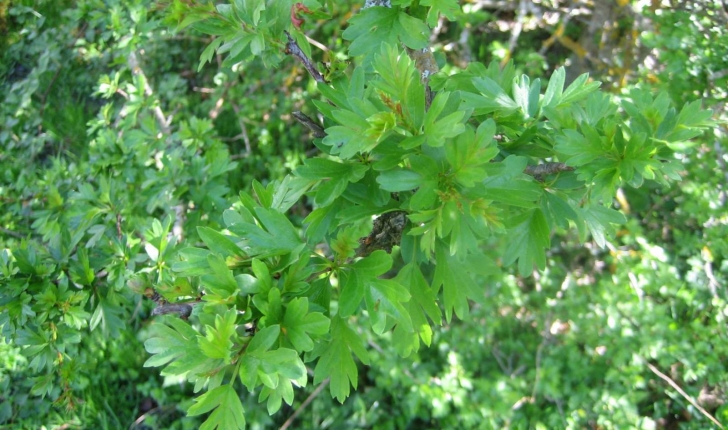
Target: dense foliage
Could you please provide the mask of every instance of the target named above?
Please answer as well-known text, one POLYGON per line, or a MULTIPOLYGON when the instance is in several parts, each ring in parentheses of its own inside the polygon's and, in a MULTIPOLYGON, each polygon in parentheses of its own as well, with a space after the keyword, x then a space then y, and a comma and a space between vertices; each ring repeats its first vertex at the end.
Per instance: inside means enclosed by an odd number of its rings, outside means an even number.
POLYGON ((0 424, 15 428, 61 425, 83 428, 238 428, 276 425, 318 428, 366 427, 407 428, 582 428, 667 427, 704 428, 727 420, 725 356, 727 226, 724 111, 726 30, 720 5, 638 11, 622 1, 611 10, 626 41, 623 62, 583 54, 592 29, 573 22, 558 2, 519 2, 511 29, 486 45, 481 43, 501 17, 484 10, 486 2, 428 1, 345 2, 239 1, 225 3, 88 0, 77 2, 0 2, 2 37, 0 153, 0 317, 2 361, 0 368, 0 424), (601 90, 597 81, 559 66, 572 54, 593 61, 613 92, 601 90), (563 11, 562 20, 548 35, 520 34, 543 10, 563 11), (651 25, 639 42, 629 36, 646 19, 651 25), (694 30, 709 28, 710 41, 694 30), (691 27, 677 26, 688 14, 691 27), (626 67, 640 57, 640 68, 626 67))

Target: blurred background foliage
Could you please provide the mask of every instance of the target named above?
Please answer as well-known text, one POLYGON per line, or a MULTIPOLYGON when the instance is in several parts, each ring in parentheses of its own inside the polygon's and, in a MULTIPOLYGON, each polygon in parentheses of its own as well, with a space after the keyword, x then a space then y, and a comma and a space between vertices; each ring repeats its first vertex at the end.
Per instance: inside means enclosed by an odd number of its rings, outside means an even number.
MULTIPOLYGON (((197 71, 200 55, 211 39, 192 30, 174 32, 174 14, 169 2, 145 0, 0 0, 0 249, 11 249, 18 262, 12 265, 6 250, 0 257, 0 325, 5 339, 15 324, 25 337, 0 343, 0 428, 197 428, 200 422, 183 416, 193 397, 192 388, 143 367, 152 303, 131 287, 166 279, 166 260, 180 240, 197 243, 196 226, 219 227, 221 212, 255 179, 265 184, 279 178, 316 151, 308 134, 290 116, 296 109, 312 115, 316 89, 303 68, 288 57, 274 71, 254 62, 229 70, 218 57, 197 71), (64 346, 77 360, 42 355, 27 358, 16 345, 34 348, 33 332, 23 324, 39 316, 62 319, 80 331, 64 346), (25 273, 35 295, 20 298, 24 305, 16 308, 17 273, 25 273), (52 362, 61 369, 57 377, 31 377, 52 362), (53 311, 58 303, 66 305, 64 317, 53 311)), ((713 425, 697 407, 728 424, 728 333, 726 328, 728 283, 727 136, 724 122, 683 157, 683 182, 668 190, 655 185, 618 192, 617 205, 630 219, 607 249, 582 245, 566 230, 554 238, 547 270, 526 279, 505 268, 501 276, 482 280, 483 300, 471 305, 471 320, 454 322, 434 334, 433 346, 407 359, 400 358, 386 338, 371 338, 372 366, 361 366, 359 388, 342 406, 314 387, 297 391, 295 403, 271 418, 253 397, 241 392, 250 428, 629 428, 702 429, 713 425)), ((701 99, 717 120, 728 121, 728 4, 724 1, 602 1, 462 0, 457 22, 439 21, 430 42, 444 74, 465 68, 469 62, 513 61, 520 72, 544 79, 563 64, 572 78, 588 71, 617 97, 638 86, 668 93, 677 104, 701 99)), ((306 24, 308 38, 316 42, 315 59, 336 68, 347 61, 341 33, 360 2, 326 2, 332 18, 306 24)), ((301 204, 292 211, 301 220, 311 209, 301 204)))

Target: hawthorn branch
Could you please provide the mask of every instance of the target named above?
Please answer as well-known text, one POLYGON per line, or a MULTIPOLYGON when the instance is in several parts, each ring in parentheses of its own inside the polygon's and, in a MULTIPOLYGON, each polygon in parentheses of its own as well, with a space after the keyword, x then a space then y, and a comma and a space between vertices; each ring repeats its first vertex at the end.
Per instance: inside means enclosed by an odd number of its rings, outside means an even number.
POLYGON ((299 60, 316 82, 324 83, 328 83, 324 77, 319 71, 312 61, 312 60, 308 58, 297 43, 292 37, 288 31, 284 31, 288 41, 286 44, 285 53, 294 57, 299 60))
POLYGON ((421 82, 425 88, 425 93, 426 109, 429 109, 433 99, 434 95, 429 84, 430 77, 440 71, 430 47, 415 50, 405 47, 409 57, 415 62, 415 66, 419 70, 421 82))
POLYGON ((534 177, 537 181, 542 181, 545 176, 562 172, 569 171, 573 171, 574 168, 563 163, 557 162, 549 162, 541 164, 535 165, 531 165, 527 166, 523 173, 534 177))
POLYGON ((367 236, 360 239, 360 246, 357 250, 356 255, 360 257, 365 257, 377 250, 384 250, 388 253, 391 253, 393 246, 400 244, 402 234, 407 222, 406 212, 402 211, 393 211, 381 215, 374 220, 372 232, 367 236))
POLYGON ((193 306, 202 302, 198 301, 193 302, 188 302, 170 303, 160 304, 154 308, 151 314, 153 316, 160 315, 173 314, 177 314, 181 318, 186 320, 191 314, 193 309, 193 306))
POLYGON ((327 136, 327 134, 323 128, 314 120, 300 111, 294 111, 292 114, 295 119, 305 127, 311 131, 316 138, 323 138, 327 136))

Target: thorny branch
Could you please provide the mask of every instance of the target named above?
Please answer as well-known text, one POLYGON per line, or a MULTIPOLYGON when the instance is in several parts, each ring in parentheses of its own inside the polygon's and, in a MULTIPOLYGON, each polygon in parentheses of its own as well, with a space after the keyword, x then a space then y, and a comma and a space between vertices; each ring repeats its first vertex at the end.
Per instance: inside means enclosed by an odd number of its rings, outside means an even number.
POLYGON ((305 127, 311 131, 316 138, 323 138, 327 135, 323 128, 314 120, 300 111, 294 111, 292 114, 295 119, 305 127))
POLYGON ((176 314, 183 319, 187 319, 191 314, 193 307, 194 303, 168 303, 159 305, 152 310, 152 316, 170 314, 176 314))
POLYGON ((541 182, 545 176, 562 172, 569 171, 573 171, 574 168, 563 163, 557 162, 547 162, 545 163, 531 166, 527 166, 523 173, 534 177, 537 181, 541 182))
POLYGON ((284 31, 285 34, 288 40, 285 50, 286 54, 294 56, 295 58, 299 60, 316 82, 327 83, 324 77, 318 70, 311 60, 305 54, 297 43, 292 37, 288 31, 284 31))
POLYGON ((365 257, 377 250, 384 250, 390 254, 394 245, 399 245, 403 231, 407 222, 406 212, 402 211, 395 211, 383 214, 374 220, 372 232, 367 236, 360 240, 360 246, 357 250, 357 256, 365 257))

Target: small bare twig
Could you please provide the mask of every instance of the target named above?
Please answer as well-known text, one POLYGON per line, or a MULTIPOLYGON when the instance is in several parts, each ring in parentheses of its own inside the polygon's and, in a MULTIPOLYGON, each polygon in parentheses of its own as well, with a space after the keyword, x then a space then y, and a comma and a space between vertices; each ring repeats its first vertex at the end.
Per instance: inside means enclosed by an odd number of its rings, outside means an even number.
POLYGON ((308 36, 306 36, 306 40, 312 45, 315 46, 325 52, 329 52, 329 48, 317 41, 313 39, 308 36))
POLYGON ((0 227, 0 232, 13 237, 21 239, 25 237, 21 234, 17 232, 0 227))
POLYGON ((541 364, 543 350, 548 343, 550 343, 552 335, 550 330, 551 322, 551 316, 549 315, 545 322, 544 327, 543 338, 542 342, 538 345, 536 353, 535 362, 535 378, 531 396, 530 395, 533 404, 536 400, 536 398, 539 382, 540 382, 541 364))
POLYGON ((527 11, 527 7, 526 0, 520 0, 518 7, 517 20, 512 30, 507 53, 505 57, 501 63, 501 67, 504 67, 512 57, 514 51, 519 37, 522 31, 527 11))
POLYGON ((324 77, 319 71, 311 60, 305 54, 297 43, 292 37, 288 31, 284 31, 285 34, 288 40, 285 51, 289 55, 293 56, 299 60, 316 82, 327 83, 326 79, 324 77))
POLYGON ((331 379, 327 378, 306 398, 299 408, 297 408, 294 412, 284 423, 280 428, 280 430, 286 430, 293 422, 302 411, 312 402, 314 398, 318 396, 325 387, 329 384, 330 380, 331 379))
POLYGON ((323 128, 314 120, 300 111, 294 111, 292 114, 295 119, 305 127, 311 131, 316 138, 323 138, 327 136, 327 135, 323 128))
POLYGON ((122 238, 122 225, 121 227, 122 219, 120 213, 117 213, 116 216, 116 223, 117 237, 120 241, 122 238))
POLYGON ((231 105, 238 119, 238 122, 241 129, 241 135, 244 143, 245 149, 245 157, 249 156, 252 152, 251 142, 248 133, 247 128, 243 120, 243 116, 241 114, 240 108, 236 103, 232 103, 231 105))
MULTIPOLYGON (((693 406, 707 418, 719 427, 724 430, 724 426, 706 410, 698 404, 698 402, 689 395, 671 378, 667 375, 663 373, 639 354, 634 355, 646 364, 647 368, 657 376, 665 381, 693 406)), ((640 326, 628 315, 621 311, 621 309, 617 308, 617 312, 632 325, 635 330, 639 330, 640 326)))
MULTIPOLYGON (((145 85, 144 92, 147 97, 151 97, 153 93, 152 89, 144 72, 139 63, 136 52, 132 51, 129 55, 127 62, 129 67, 134 75, 140 75, 144 80, 145 85)), ((169 135, 171 133, 170 126, 163 112, 159 106, 154 106, 153 111, 154 115, 162 131, 165 135, 169 135)))
POLYGON ((182 242, 183 238, 184 230, 184 225, 186 217, 186 204, 180 203, 172 207, 175 213, 175 219, 173 227, 170 235, 176 239, 178 243, 182 242))
POLYGON ((533 176, 537 181, 543 181, 543 177, 552 174, 568 171, 573 171, 574 168, 563 163, 555 162, 546 162, 546 163, 535 165, 528 165, 524 171, 527 175, 533 176))
POLYGON ((645 362, 647 367, 656 375, 665 381, 693 406, 699 411, 707 418, 719 427, 719 428, 724 429, 724 426, 714 417, 706 410, 701 406, 690 396, 671 378, 662 372, 650 363, 643 359, 645 362))

